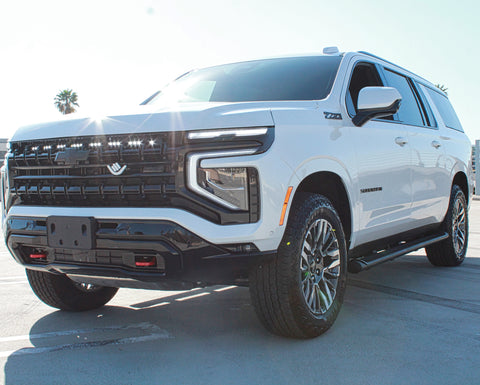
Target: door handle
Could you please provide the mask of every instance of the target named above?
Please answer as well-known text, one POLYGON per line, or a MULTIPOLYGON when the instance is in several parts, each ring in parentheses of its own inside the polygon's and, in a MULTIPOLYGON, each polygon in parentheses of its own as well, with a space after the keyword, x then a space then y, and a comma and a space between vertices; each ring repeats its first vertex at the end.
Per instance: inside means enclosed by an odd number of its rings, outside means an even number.
POLYGON ((441 143, 435 140, 433 141, 432 141, 431 145, 437 149, 440 147, 441 147, 441 143))
POLYGON ((408 140, 406 138, 402 137, 398 137, 396 138, 395 139, 395 143, 403 147, 404 145, 408 143, 408 140))

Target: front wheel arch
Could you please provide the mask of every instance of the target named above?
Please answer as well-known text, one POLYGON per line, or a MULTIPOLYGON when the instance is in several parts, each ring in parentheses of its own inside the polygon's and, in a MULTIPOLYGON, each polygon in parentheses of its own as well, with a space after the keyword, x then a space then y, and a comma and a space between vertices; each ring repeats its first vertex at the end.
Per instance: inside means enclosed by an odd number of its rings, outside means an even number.
POLYGON ((349 248, 352 232, 352 223, 353 223, 351 206, 349 196, 343 180, 338 174, 326 171, 322 171, 311 174, 304 178, 298 186, 293 197, 291 207, 293 207, 296 200, 301 199, 302 194, 307 192, 321 195, 328 199, 336 209, 341 221, 347 244, 347 249, 349 248))

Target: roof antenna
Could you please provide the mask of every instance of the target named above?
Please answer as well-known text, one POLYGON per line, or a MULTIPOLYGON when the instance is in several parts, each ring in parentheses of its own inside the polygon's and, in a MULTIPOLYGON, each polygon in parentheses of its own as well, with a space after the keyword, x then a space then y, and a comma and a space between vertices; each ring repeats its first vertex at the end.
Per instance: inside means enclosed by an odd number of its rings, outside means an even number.
POLYGON ((334 46, 330 46, 332 47, 325 47, 323 50, 323 54, 328 55, 334 55, 339 53, 339 51, 338 47, 334 46))

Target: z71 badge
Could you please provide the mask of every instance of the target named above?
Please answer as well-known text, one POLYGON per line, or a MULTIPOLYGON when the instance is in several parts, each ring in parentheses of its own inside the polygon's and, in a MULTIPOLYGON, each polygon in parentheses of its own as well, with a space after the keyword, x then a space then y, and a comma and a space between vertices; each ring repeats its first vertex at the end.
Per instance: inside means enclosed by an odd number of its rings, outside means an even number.
POLYGON ((325 118, 325 119, 342 120, 342 117, 340 113, 338 113, 324 112, 325 118))

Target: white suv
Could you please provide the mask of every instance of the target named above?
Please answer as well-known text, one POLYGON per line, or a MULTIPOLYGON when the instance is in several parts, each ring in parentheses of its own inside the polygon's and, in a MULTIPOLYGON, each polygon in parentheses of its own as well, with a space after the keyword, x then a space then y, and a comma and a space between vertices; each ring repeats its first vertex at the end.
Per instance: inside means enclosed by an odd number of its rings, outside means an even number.
POLYGON ((14 134, 2 173, 3 198, 2 223, 8 248, 16 260, 25 266, 32 289, 43 302, 64 310, 85 310, 102 306, 112 298, 118 287, 185 289, 215 284, 249 285, 254 306, 262 323, 273 333, 301 338, 316 337, 330 327, 340 311, 346 285, 347 271, 358 272, 424 246, 431 264, 454 267, 465 259, 468 237, 468 207, 472 192, 470 144, 446 95, 427 81, 391 63, 365 52, 339 53, 329 49, 330 54, 249 61, 190 71, 145 101, 135 113, 95 119, 73 116, 61 121, 24 127, 14 134))

